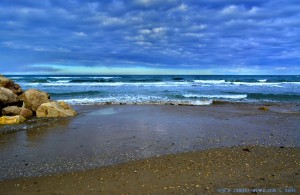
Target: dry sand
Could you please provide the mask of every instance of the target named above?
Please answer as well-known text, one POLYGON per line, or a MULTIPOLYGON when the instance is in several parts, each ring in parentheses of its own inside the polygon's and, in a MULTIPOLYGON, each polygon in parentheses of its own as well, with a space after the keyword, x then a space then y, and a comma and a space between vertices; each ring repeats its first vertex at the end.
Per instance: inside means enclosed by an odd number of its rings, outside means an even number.
POLYGON ((242 190, 263 190, 275 192, 299 192, 300 188, 300 149, 250 146, 248 147, 239 147, 216 149, 212 149, 200 152, 191 152, 135 161, 124 164, 81 172, 76 172, 51 176, 12 180, 0 182, 0 190, 1 194, 104 194, 189 194, 220 193, 220 191, 229 190, 235 191, 242 190))

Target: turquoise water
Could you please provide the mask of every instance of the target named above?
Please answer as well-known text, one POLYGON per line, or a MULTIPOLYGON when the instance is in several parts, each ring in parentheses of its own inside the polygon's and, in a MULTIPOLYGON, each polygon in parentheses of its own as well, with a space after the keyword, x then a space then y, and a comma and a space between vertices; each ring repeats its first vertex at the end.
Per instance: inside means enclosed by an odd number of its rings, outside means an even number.
POLYGON ((76 75, 72 76, 68 75, 60 76, 47 75, 39 76, 15 76, 11 75, 7 76, 20 84, 23 89, 35 88, 49 92, 52 99, 65 101, 72 104, 95 104, 108 102, 117 103, 187 103, 197 105, 208 105, 214 100, 222 100, 236 102, 300 102, 300 75, 286 76, 269 76, 265 75, 253 76, 180 76, 127 76, 122 75, 104 76, 80 76, 76 75))

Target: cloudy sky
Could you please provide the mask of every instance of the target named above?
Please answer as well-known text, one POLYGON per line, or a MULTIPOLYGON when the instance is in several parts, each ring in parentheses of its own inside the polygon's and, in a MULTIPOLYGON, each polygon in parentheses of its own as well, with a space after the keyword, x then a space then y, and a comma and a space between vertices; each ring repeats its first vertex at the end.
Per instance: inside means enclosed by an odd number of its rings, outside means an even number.
POLYGON ((167 74, 300 74, 300 4, 298 0, 152 0, 0 0, 0 74, 167 74))

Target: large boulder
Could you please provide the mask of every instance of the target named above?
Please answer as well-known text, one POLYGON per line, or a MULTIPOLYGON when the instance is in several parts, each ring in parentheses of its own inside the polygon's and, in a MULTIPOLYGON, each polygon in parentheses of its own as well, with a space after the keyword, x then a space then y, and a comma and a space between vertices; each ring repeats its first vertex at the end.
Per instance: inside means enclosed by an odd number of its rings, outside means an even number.
POLYGON ((1 75, 0 76, 0 87, 3 87, 9 89, 15 94, 19 95, 23 93, 22 89, 21 88, 18 84, 15 83, 11 80, 1 75))
POLYGON ((23 101, 25 108, 30 109, 28 110, 36 111, 39 106, 44 103, 50 102, 50 97, 48 93, 34 89, 30 89, 26 91, 21 95, 17 98, 21 101, 23 101))
POLYGON ((61 102, 52 102, 44 103, 38 107, 38 108, 36 111, 36 116, 39 117, 66 117, 73 116, 77 115, 77 112, 73 110, 73 109, 71 106, 64 102, 60 101, 61 102))
POLYGON ((1 104, 6 105, 13 103, 14 103, 18 102, 17 97, 17 95, 15 94, 9 89, 2 87, 0 87, 0 100, 1 104))
POLYGON ((15 116, 4 116, 0 117, 0 123, 1 125, 5 125, 18 124, 24 122, 26 120, 23 116, 19 115, 15 116))
POLYGON ((33 112, 30 110, 29 109, 15 106, 11 106, 3 108, 2 113, 3 115, 12 116, 16 115, 20 115, 26 118, 31 118, 29 117, 33 116, 33 112))

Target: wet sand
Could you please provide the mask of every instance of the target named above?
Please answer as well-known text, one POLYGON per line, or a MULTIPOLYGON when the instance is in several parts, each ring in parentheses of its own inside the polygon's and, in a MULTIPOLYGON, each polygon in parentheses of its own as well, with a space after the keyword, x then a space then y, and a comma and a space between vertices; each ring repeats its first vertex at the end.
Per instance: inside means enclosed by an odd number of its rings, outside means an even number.
POLYGON ((194 193, 218 190, 227 187, 262 187, 269 188, 274 186, 279 188, 290 187, 299 188, 299 179, 298 175, 299 167, 300 127, 300 106, 291 104, 273 105, 269 106, 269 111, 258 110, 260 105, 240 104, 223 104, 211 106, 173 106, 151 105, 133 105, 79 106, 75 109, 80 113, 77 117, 61 119, 33 119, 24 124, 8 127, 1 126, 0 147, 1 164, 0 169, 0 192, 5 194, 16 190, 20 192, 47 192, 64 190, 70 194, 74 189, 80 192, 89 192, 90 190, 121 193, 129 192, 134 194, 145 188, 147 192, 164 192, 165 188, 169 192, 187 192, 192 189, 194 193), (207 177, 196 172, 196 169, 203 173, 210 173, 207 177), (190 160, 199 162, 189 167, 190 160), (147 159, 157 157, 148 161, 138 159, 147 159), (251 152, 242 150, 247 147, 251 152), (178 164, 176 159, 181 160, 178 164), (124 183, 127 179, 129 184, 124 183), (123 186, 118 188, 113 186, 123 186))

